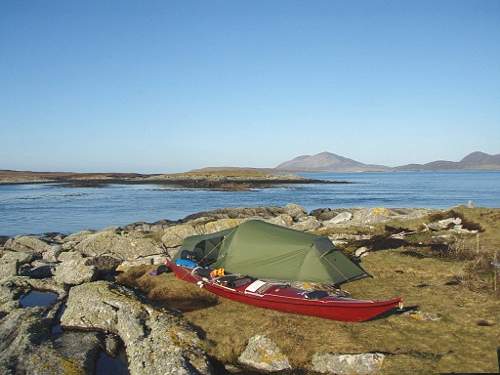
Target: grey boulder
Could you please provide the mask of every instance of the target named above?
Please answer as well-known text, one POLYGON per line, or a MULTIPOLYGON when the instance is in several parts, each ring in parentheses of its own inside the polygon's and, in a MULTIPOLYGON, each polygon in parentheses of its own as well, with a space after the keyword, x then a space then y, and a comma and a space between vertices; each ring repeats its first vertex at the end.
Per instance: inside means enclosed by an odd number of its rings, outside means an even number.
POLYGON ((245 349, 238 358, 238 362, 241 364, 258 370, 272 372, 292 369, 291 368, 288 358, 285 356, 274 342, 265 336, 261 335, 257 335, 250 338, 245 349))
POLYGON ((17 236, 19 237, 10 238, 4 245, 5 249, 29 253, 34 253, 40 255, 44 252, 50 250, 50 245, 45 242, 34 236, 17 236))
POLYGON ((377 372, 381 369, 384 359, 384 354, 378 353, 346 354, 322 353, 316 353, 312 359, 312 369, 313 371, 325 374, 350 375, 352 374, 365 375, 373 374, 377 372))
POLYGON ((62 326, 68 327, 103 330, 117 335, 123 340, 129 362, 129 368, 131 375, 146 374, 208 374, 212 372, 207 358, 201 347, 201 342, 196 334, 181 318, 163 310, 158 310, 142 302, 130 289, 104 281, 97 281, 73 287, 69 293, 66 309, 61 319, 62 326))
POLYGON ((92 259, 83 257, 82 255, 76 252, 66 252, 61 254, 59 258, 62 261, 57 266, 54 273, 54 280, 60 284, 71 285, 76 285, 91 281, 95 279, 97 275, 97 269, 92 263, 92 259))
POLYGON ((339 224, 344 223, 352 219, 352 213, 347 211, 345 211, 340 213, 331 219, 323 223, 326 226, 339 224))

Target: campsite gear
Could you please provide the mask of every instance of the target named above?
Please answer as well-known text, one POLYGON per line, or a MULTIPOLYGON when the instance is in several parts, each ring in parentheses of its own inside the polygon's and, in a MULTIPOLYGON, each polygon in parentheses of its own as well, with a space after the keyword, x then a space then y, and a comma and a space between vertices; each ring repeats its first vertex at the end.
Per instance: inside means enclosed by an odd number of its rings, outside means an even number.
POLYGON ((343 321, 363 321, 368 320, 402 306, 401 297, 383 301, 361 300, 353 299, 341 291, 311 290, 311 286, 317 283, 337 286, 343 283, 363 278, 369 276, 366 272, 335 247, 328 238, 293 230, 256 220, 252 220, 242 223, 237 227, 212 234, 187 237, 173 261, 166 261, 178 279, 194 283, 217 295, 244 303, 285 312, 309 315, 343 321), (216 272, 212 271, 210 279, 201 273, 203 268, 190 269, 178 263, 183 254, 194 254, 194 259, 201 265, 210 265, 216 272), (294 286, 298 280, 308 287, 304 288, 294 286))
POLYGON ((177 265, 182 266, 188 268, 193 268, 197 267, 197 263, 194 261, 187 259, 177 259, 176 262, 177 265))
POLYGON ((148 272, 148 275, 153 276, 157 276, 163 273, 167 273, 171 271, 166 265, 160 265, 154 270, 150 270, 152 271, 148 272))
POLYGON ((212 268, 224 268, 227 273, 236 273, 260 278, 293 281, 304 281, 333 284, 337 285, 369 276, 361 267, 352 261, 332 244, 328 238, 297 231, 257 220, 249 220, 234 228, 211 234, 187 237, 184 241, 180 250, 175 257, 176 261, 186 250, 194 253, 199 264, 210 264, 212 268))
POLYGON ((224 276, 224 269, 222 268, 216 268, 218 269, 214 269, 211 273, 210 271, 210 276, 213 278, 224 276))
POLYGON ((228 275, 218 278, 209 280, 186 268, 177 265, 168 260, 168 265, 179 279, 193 283, 219 296, 240 302, 260 307, 267 308, 289 313, 301 314, 342 321, 366 321, 398 308, 402 308, 401 298, 396 298, 384 301, 358 300, 334 294, 309 292, 305 290, 292 287, 289 283, 279 282, 272 282, 246 277, 241 277, 237 275, 228 275))

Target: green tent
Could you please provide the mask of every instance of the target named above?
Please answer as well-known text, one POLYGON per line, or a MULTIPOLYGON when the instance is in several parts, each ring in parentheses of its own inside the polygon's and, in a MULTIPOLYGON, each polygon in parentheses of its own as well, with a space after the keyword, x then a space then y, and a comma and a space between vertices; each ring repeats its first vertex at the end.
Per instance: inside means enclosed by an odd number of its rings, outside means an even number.
POLYGON ((222 267, 228 272, 242 274, 265 279, 318 282, 339 284, 369 276, 366 272, 335 247, 328 238, 293 230, 258 220, 249 220, 232 229, 206 235, 193 236, 186 238, 176 257, 181 257, 184 250, 193 252, 198 260, 202 259, 209 262, 213 268, 222 267))

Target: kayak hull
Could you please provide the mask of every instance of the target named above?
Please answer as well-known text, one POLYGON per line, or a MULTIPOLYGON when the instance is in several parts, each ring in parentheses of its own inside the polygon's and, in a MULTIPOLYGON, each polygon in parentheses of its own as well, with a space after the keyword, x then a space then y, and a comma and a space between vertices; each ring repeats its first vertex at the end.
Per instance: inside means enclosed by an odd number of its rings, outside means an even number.
MULTIPOLYGON (((302 295, 295 292, 293 288, 276 288, 268 293, 260 294, 247 292, 243 289, 234 289, 210 282, 203 282, 203 288, 212 293, 231 300, 255 306, 290 313, 313 316, 339 321, 358 322, 370 320, 379 316, 397 309, 401 303, 402 298, 395 298, 384 301, 360 300, 338 297, 331 297, 314 300, 307 299, 302 295)), ((196 283, 201 280, 201 278, 191 274, 190 270, 183 267, 178 266, 170 262, 166 264, 174 273, 176 277, 187 282, 196 283)))

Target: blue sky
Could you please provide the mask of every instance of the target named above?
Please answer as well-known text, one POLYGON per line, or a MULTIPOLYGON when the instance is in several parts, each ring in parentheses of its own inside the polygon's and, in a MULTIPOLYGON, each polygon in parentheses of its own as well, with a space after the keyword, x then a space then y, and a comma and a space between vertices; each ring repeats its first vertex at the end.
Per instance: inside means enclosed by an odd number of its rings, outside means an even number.
POLYGON ((457 160, 474 149, 500 154, 500 1, 231 1, 34 1, 0 1, 0 169, 165 172, 211 165, 272 166, 297 155, 330 151, 365 162, 393 165, 442 159, 457 160))

